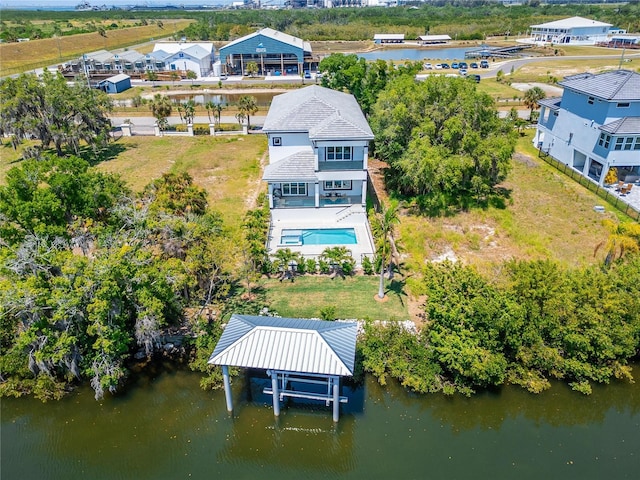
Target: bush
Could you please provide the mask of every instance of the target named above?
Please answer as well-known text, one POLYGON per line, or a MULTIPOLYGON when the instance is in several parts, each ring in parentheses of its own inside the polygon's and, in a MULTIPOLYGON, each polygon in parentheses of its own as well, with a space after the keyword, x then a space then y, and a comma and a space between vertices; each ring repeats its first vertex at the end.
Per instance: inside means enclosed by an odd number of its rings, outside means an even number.
POLYGON ((341 265, 342 270, 345 275, 352 275, 355 269, 355 265, 356 265, 355 259, 351 258, 350 258, 343 260, 343 261, 341 265))
POLYGON ((363 270, 366 275, 372 275, 374 272, 374 268, 371 259, 367 256, 363 258, 362 265, 363 270))
POLYGON ((313 258, 308 258, 306 261, 306 269, 307 273, 314 274, 317 272, 317 263, 315 259, 313 258))
POLYGON ((323 307, 320 309, 320 316, 322 320, 330 321, 334 321, 336 318, 336 306, 332 305, 328 305, 323 307))
POLYGON ((320 260, 318 263, 320 273, 323 274, 328 274, 330 270, 330 265, 327 261, 323 260, 320 260))

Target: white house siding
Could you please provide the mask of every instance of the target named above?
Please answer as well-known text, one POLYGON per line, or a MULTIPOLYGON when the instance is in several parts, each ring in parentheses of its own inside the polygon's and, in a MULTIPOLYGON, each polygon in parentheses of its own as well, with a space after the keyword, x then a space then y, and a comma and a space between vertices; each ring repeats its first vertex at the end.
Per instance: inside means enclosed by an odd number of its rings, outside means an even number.
POLYGON ((302 150, 312 150, 312 146, 307 132, 303 133, 277 133, 268 135, 269 147, 269 155, 270 165, 293 154, 302 150), (274 145, 274 138, 279 139, 280 145, 274 145))

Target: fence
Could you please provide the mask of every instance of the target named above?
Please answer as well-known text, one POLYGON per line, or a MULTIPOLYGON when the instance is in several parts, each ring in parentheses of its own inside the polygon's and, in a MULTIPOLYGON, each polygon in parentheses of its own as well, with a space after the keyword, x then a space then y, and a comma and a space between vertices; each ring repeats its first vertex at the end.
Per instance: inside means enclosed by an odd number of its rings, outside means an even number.
POLYGON ((617 209, 636 221, 640 221, 640 211, 628 203, 622 198, 612 193, 590 178, 586 177, 576 170, 552 157, 549 153, 539 149, 539 156, 549 164, 579 183, 617 209))

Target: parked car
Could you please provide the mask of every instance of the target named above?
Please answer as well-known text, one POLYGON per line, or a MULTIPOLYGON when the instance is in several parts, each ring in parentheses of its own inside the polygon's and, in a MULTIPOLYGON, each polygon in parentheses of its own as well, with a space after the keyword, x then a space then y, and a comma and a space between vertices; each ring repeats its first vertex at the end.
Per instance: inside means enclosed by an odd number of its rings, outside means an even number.
POLYGON ((443 68, 442 65, 443 64, 436 64, 435 67, 435 69, 439 69, 438 70, 443 68))
POLYGON ((311 79, 311 75, 310 70, 309 72, 308 70, 304 72, 304 78, 307 79, 311 79))
POLYGON ((431 63, 425 63, 424 65, 424 69, 426 70, 430 70, 434 68, 433 67, 431 63))
POLYGON ((463 76, 466 76, 467 74, 467 69, 461 68, 459 70, 459 74, 463 76))
POLYGON ((470 79, 476 82, 476 83, 480 83, 481 78, 480 75, 476 74, 472 74, 465 77, 468 79, 470 79))
POLYGON ((465 62, 459 62, 459 68, 462 69, 467 69, 469 68, 467 63, 465 62))
POLYGON ((451 68, 449 64, 447 63, 442 63, 441 66, 442 64, 442 69, 449 69, 451 68))
POLYGON ((457 62, 453 62, 451 65, 451 68, 456 69, 460 68, 459 67, 459 64, 457 62))
POLYGON ((473 61, 470 65, 470 67, 473 69, 475 69, 479 68, 479 67, 478 63, 474 62, 473 61))
POLYGON ((489 62, 486 60, 482 60, 480 63, 480 67, 483 68, 489 68, 489 62))

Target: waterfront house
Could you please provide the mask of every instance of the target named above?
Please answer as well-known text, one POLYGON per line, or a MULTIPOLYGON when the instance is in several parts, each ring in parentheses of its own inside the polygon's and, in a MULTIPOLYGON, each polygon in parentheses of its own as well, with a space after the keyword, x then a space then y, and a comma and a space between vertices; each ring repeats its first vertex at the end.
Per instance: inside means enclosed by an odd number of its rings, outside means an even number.
POLYGON ((405 34, 397 34, 374 34, 374 44, 390 44, 404 43, 405 39, 405 34))
POLYGON ((627 70, 618 70, 599 74, 584 73, 567 77, 559 83, 564 89, 562 97, 544 99, 539 102, 541 107, 540 116, 534 141, 539 149, 603 186, 608 169, 615 166, 620 182, 637 182, 640 178, 640 74, 627 70))
POLYGON ((573 45, 593 45, 597 43, 606 41, 609 31, 611 24, 576 16, 573 17, 531 26, 531 42, 536 43, 566 44, 573 45))
POLYGON ((269 248, 272 254, 279 248, 288 247, 307 256, 317 256, 329 245, 347 245, 359 264, 364 255, 373 255, 373 244, 366 216, 367 166, 369 146, 373 134, 356 100, 352 95, 314 85, 289 92, 274 97, 263 126, 263 131, 267 134, 269 149, 269 164, 265 169, 262 179, 268 183, 268 199, 271 212, 271 225, 269 248), (310 230, 317 231, 313 238, 307 236, 310 230))
POLYGON ((125 74, 121 73, 108 78, 98 83, 98 87, 107 93, 120 93, 132 87, 131 86, 130 76, 125 74))

